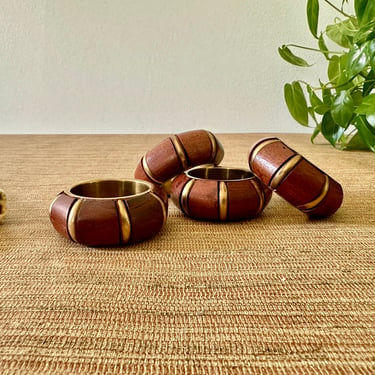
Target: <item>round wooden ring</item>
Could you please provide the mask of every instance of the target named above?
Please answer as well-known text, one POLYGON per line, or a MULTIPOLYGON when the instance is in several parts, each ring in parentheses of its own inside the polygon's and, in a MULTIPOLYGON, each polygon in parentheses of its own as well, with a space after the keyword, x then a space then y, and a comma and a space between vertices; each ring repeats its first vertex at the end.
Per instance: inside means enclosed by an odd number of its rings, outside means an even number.
POLYGON ((137 166, 135 172, 135 178, 151 182, 158 185, 168 184, 170 180, 184 171, 194 166, 211 163, 216 165, 220 163, 224 155, 223 147, 214 134, 206 130, 195 130, 182 133, 169 137, 149 151, 142 157, 137 166))
POLYGON ((303 212, 313 217, 325 217, 331 215, 338 210, 342 203, 343 199, 343 191, 341 185, 298 153, 289 147, 278 138, 266 138, 261 140, 252 147, 249 154, 249 166, 253 173, 265 184, 291 204, 303 212))
POLYGON ((259 181, 250 171, 241 169, 210 166, 200 166, 191 169, 180 175, 175 178, 172 183, 172 188, 171 197, 173 201, 186 215, 196 219, 201 219, 215 221, 230 221, 254 218, 261 213, 268 203, 272 195, 272 191, 259 181))
POLYGON ((7 210, 7 200, 5 192, 1 189, 0 190, 0 220, 2 220, 6 214, 7 210))
POLYGON ((96 180, 81 183, 57 195, 50 207, 50 219, 55 229, 65 237, 78 243, 90 246, 121 246, 144 240, 158 233, 166 221, 167 215, 168 199, 164 191, 147 182, 138 180, 96 180))

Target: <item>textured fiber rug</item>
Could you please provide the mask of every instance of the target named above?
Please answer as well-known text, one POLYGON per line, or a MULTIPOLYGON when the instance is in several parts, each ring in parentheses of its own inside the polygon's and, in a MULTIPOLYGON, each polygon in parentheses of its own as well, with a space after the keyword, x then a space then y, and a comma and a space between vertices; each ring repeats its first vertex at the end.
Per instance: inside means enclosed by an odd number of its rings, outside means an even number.
MULTIPOLYGON (((170 202, 168 222, 161 232, 151 240, 124 248, 90 248, 71 242, 55 232, 48 218, 48 208, 57 193, 81 181, 99 178, 130 178, 141 155, 166 137, 161 135, 0 136, 0 186, 8 195, 8 213, 0 225, 0 374, 76 374, 295 374, 299 373, 334 374, 374 374, 375 368, 375 154, 363 152, 340 152, 327 145, 311 145, 308 135, 285 135, 279 137, 342 184, 345 193, 342 207, 331 218, 313 221, 276 195, 259 218, 235 223, 210 223, 187 218, 170 202)), ((224 166, 247 168, 247 155, 252 144, 265 135, 259 134, 227 134, 218 136, 225 149, 224 166)))

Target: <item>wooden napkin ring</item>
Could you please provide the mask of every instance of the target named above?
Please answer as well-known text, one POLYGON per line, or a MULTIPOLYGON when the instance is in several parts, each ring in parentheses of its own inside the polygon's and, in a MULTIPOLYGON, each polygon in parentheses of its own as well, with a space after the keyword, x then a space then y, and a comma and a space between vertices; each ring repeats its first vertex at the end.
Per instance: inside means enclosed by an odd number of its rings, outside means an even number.
POLYGON ((190 169, 173 180, 172 185, 171 197, 173 201, 186 215, 196 219, 201 219, 215 221, 230 221, 254 218, 259 215, 268 203, 273 192, 263 184, 249 171, 240 169, 209 166, 201 166, 190 169))
POLYGON ((65 237, 79 243, 90 246, 121 246, 144 240, 158 233, 166 221, 167 215, 168 200, 166 194, 160 189, 147 182, 138 180, 97 180, 81 183, 59 194, 52 203, 50 207, 50 219, 55 229, 65 237))
POLYGON ((0 220, 1 220, 5 217, 7 210, 7 200, 5 192, 1 189, 0 190, 0 220))
POLYGON ((298 153, 290 148, 278 138, 266 138, 261 140, 253 146, 249 154, 249 163, 250 169, 261 181, 294 206, 303 212, 314 217, 325 217, 331 215, 339 209, 343 199, 343 191, 341 185, 298 153))
POLYGON ((223 147, 216 137, 210 132, 206 130, 195 130, 177 134, 166 139, 149 151, 142 157, 137 166, 135 172, 135 178, 151 182, 158 185, 165 184, 171 179, 189 168, 199 165, 211 163, 216 165, 220 163, 224 155, 223 147))

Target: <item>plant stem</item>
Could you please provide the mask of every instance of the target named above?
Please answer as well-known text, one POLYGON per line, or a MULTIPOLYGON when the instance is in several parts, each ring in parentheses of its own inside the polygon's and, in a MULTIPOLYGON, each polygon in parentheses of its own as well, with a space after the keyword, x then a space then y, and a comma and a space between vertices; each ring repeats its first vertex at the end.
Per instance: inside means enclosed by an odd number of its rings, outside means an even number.
POLYGON ((294 44, 289 44, 286 46, 291 47, 293 47, 302 49, 317 52, 322 53, 326 53, 342 55, 345 53, 341 51, 337 51, 321 50, 316 48, 308 47, 303 46, 294 44))
POLYGON ((344 16, 350 18, 351 18, 351 15, 348 14, 341 9, 339 8, 333 4, 328 0, 324 0, 324 1, 338 12, 344 16))

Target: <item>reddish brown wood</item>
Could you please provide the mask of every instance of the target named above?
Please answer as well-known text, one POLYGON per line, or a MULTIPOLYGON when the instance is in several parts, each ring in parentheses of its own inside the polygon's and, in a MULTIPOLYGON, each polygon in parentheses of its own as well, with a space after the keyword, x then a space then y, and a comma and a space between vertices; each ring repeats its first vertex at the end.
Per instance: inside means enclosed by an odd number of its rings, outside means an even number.
POLYGON ((196 180, 192 188, 188 198, 188 213, 191 217, 200 219, 211 220, 219 220, 219 214, 218 191, 218 182, 213 180, 196 180))
POLYGON ((253 175, 248 171, 245 177, 231 180, 230 173, 228 173, 228 177, 224 176, 223 170, 228 168, 201 167, 202 170, 207 169, 211 170, 206 177, 195 178, 190 175, 188 171, 176 177, 172 184, 171 199, 186 215, 196 219, 215 221, 230 221, 248 219, 253 218, 260 214, 269 202, 272 194, 272 191, 262 183, 253 175), (224 184, 226 192, 224 195, 226 204, 220 203, 220 184, 224 184), (224 218, 221 210, 224 205, 226 214, 224 218))
POLYGON ((194 131, 190 131, 178 134, 177 136, 184 148, 186 154, 188 158, 188 164, 189 168, 191 167, 209 163, 218 164, 220 163, 224 156, 224 152, 223 148, 221 144, 213 134, 205 130, 196 130, 194 131), (212 138, 215 139, 216 145, 216 152, 213 148, 211 140, 212 138))
POLYGON ((94 183, 94 187, 81 188, 85 184, 80 184, 66 192, 60 193, 51 205, 50 212, 50 219, 54 227, 60 234, 77 242, 89 246, 120 246, 144 240, 158 233, 166 221, 168 202, 166 194, 161 188, 154 185, 143 186, 144 182, 139 182, 146 190, 139 193, 132 192, 124 185, 124 194, 121 194, 121 184, 116 185, 111 181, 100 180, 94 183), (124 242, 121 222, 124 220, 120 212, 117 201, 123 201, 126 215, 128 219, 129 238, 124 242), (120 197, 108 197, 108 192, 118 190, 120 197), (101 184, 99 189, 95 189, 95 183, 101 184), (106 191, 99 191, 102 186, 106 186, 106 191), (85 191, 89 195, 84 195, 85 191), (78 191, 82 195, 77 195, 78 191))
POLYGON ((77 199, 77 198, 66 194, 65 192, 61 192, 55 199, 50 208, 50 219, 55 229, 61 234, 65 237, 69 239, 71 238, 68 231, 67 226, 67 219, 70 209, 73 204, 77 199))
POLYGON ((164 212, 166 212, 166 207, 162 207, 159 200, 153 194, 146 194, 148 195, 136 197, 132 199, 125 200, 127 205, 131 223, 131 235, 130 242, 132 243, 142 241, 152 236, 160 231, 164 223, 164 212))
POLYGON ((100 245, 112 246, 120 244, 120 234, 119 221, 115 201, 113 200, 89 199, 84 199, 76 218, 76 224, 75 228, 76 234, 76 241, 79 243, 90 246, 102 246, 100 245))
POLYGON ((273 192, 269 189, 256 178, 253 179, 245 180, 241 183, 233 182, 227 182, 228 192, 228 200, 230 203, 228 209, 228 220, 239 220, 249 218, 253 218, 260 214, 270 201, 273 192), (258 196, 260 192, 261 196, 258 196))
MULTIPOLYGON (((250 168, 255 175, 264 183, 267 185, 269 184, 272 177, 278 169, 285 161, 289 159, 297 153, 287 147, 281 142, 274 142, 271 146, 262 148, 258 153, 256 162, 251 165, 250 164, 250 168)), ((279 140, 277 138, 267 138, 266 140, 271 139, 279 140)), ((249 158, 250 160, 252 155, 251 154, 249 158)), ((252 148, 255 149, 257 145, 252 148)))
POLYGON ((135 178, 155 183, 160 185, 173 178, 187 169, 197 165, 210 163, 217 164, 223 159, 224 153, 222 145, 213 134, 205 130, 195 130, 178 134, 163 141, 145 154, 138 164, 134 173, 135 178), (144 164, 146 164, 148 170, 145 169, 144 164))
POLYGON ((182 167, 181 163, 178 158, 170 138, 168 138, 158 145, 145 155, 146 162, 151 172, 153 177, 158 181, 164 182, 177 174, 181 171, 182 167))
POLYGON ((263 183, 273 187, 278 194, 291 204, 307 214, 314 217, 320 217, 329 216, 336 212, 342 203, 343 197, 343 191, 341 185, 298 153, 290 148, 277 138, 266 138, 254 145, 251 150, 249 156, 249 164, 250 168, 259 178, 263 183), (292 160, 296 161, 291 169, 284 173, 280 173, 292 160), (282 176, 282 178, 276 179, 277 175, 282 176), (277 185, 274 181, 278 181, 277 185))

